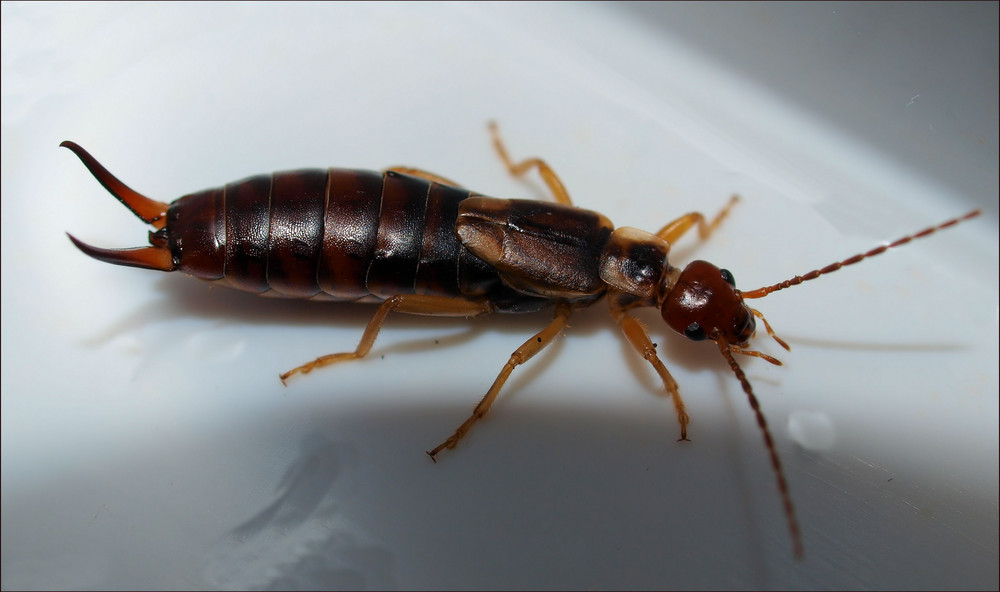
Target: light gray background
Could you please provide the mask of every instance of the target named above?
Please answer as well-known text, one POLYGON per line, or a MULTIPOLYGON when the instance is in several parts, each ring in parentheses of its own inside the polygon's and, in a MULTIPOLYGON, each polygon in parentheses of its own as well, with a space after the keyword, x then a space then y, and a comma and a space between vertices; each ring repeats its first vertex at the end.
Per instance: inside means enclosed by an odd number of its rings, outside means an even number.
POLYGON ((997 4, 356 4, 2 4, 2 587, 9 588, 997 588, 998 582, 997 4), (683 241, 671 254, 677 264, 700 257, 729 268, 744 289, 783 280, 979 206, 986 215, 954 230, 755 303, 793 347, 787 354, 764 336, 754 343, 787 365, 741 360, 770 420, 803 527, 807 556, 795 562, 764 448, 743 394, 712 346, 669 335, 653 310, 644 315, 690 406, 692 443, 676 444, 676 420, 651 371, 623 344, 602 303, 575 317, 565 339, 517 373, 487 421, 434 466, 423 453, 451 433, 488 386, 512 349, 548 320, 545 316, 457 321, 392 317, 369 360, 322 371, 282 388, 276 374, 321 354, 353 348, 372 309, 259 299, 184 278, 99 264, 73 249, 65 230, 99 246, 140 246, 147 231, 57 143, 77 140, 135 189, 163 200, 253 174, 307 166, 421 166, 493 195, 545 199, 542 185, 510 180, 490 149, 485 123, 497 118, 515 156, 543 155, 557 169, 578 204, 650 231, 691 209, 714 213, 734 191, 745 198, 711 242, 683 241))

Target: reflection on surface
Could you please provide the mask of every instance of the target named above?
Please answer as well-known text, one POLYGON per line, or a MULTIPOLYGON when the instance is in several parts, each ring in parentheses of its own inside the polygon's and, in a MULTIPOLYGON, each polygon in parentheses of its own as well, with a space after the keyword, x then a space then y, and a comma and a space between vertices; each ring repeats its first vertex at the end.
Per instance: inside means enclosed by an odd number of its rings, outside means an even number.
POLYGON ((344 515, 343 505, 338 501, 347 487, 342 480, 351 452, 348 448, 314 432, 303 439, 297 456, 286 470, 276 489, 277 495, 273 502, 236 527, 218 545, 208 567, 207 579, 219 587, 231 589, 288 590, 323 589, 386 589, 395 587, 391 574, 393 563, 388 550, 374 542, 344 515))

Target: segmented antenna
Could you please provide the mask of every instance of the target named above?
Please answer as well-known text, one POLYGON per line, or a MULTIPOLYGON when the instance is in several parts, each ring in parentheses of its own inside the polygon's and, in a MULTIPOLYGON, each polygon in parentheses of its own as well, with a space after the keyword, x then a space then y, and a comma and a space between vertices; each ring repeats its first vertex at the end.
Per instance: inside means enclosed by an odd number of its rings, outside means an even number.
POLYGON ((723 337, 716 335, 714 339, 720 351, 741 384, 754 413, 768 451, 782 501, 790 535, 793 542, 793 551, 796 559, 801 559, 804 554, 804 549, 800 529, 783 469, 765 418, 760 408, 759 402, 754 393, 751 385, 730 351, 730 346, 723 337))
POLYGON ((742 293, 743 299, 752 299, 761 298, 773 292, 797 285, 802 283, 836 271, 843 267, 857 263, 863 260, 880 254, 890 249, 906 244, 913 240, 925 237, 929 235, 980 215, 981 211, 977 209, 968 213, 963 216, 952 219, 936 226, 927 228, 921 231, 898 239, 888 244, 880 246, 864 253, 859 254, 844 260, 790 279, 774 285, 742 293))

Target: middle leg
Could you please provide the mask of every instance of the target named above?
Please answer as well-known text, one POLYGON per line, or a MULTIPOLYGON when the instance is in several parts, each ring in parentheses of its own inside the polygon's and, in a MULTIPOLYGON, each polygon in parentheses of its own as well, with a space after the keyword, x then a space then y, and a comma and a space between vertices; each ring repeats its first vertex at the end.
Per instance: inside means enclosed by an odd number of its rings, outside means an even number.
POLYGON ((524 343, 512 354, 487 393, 476 407, 470 417, 460 425, 453 435, 432 450, 428 452, 432 460, 444 449, 453 449, 477 421, 483 417, 489 410, 512 372, 516 367, 524 363, 546 347, 565 327, 572 310, 571 305, 565 302, 560 302, 556 308, 555 317, 546 328, 533 336, 524 343))
POLYGON ((520 177, 533 168, 537 168, 542 178, 553 194, 557 202, 566 205, 574 205, 564 185, 556 174, 546 162, 538 158, 530 158, 515 164, 510 157, 499 134, 497 123, 491 120, 489 127, 495 149, 512 175, 516 177, 520 177))
POLYGON ((704 215, 699 212, 691 212, 667 224, 657 232, 657 236, 673 244, 693 226, 697 225, 700 240, 706 240, 717 228, 739 200, 738 195, 733 195, 728 202, 710 222, 706 220, 704 215))

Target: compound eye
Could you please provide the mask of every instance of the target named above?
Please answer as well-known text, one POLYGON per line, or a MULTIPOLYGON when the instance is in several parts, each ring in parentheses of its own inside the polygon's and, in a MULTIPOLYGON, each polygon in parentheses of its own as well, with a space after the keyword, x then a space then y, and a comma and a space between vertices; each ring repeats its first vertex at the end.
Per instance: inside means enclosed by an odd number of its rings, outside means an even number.
POLYGON ((721 275, 724 280, 732 286, 735 287, 735 280, 733 274, 729 270, 725 269, 721 269, 721 275))
POLYGON ((699 323, 693 321, 684 331, 685 336, 690 339, 696 341, 700 341, 706 339, 706 333, 699 323))

